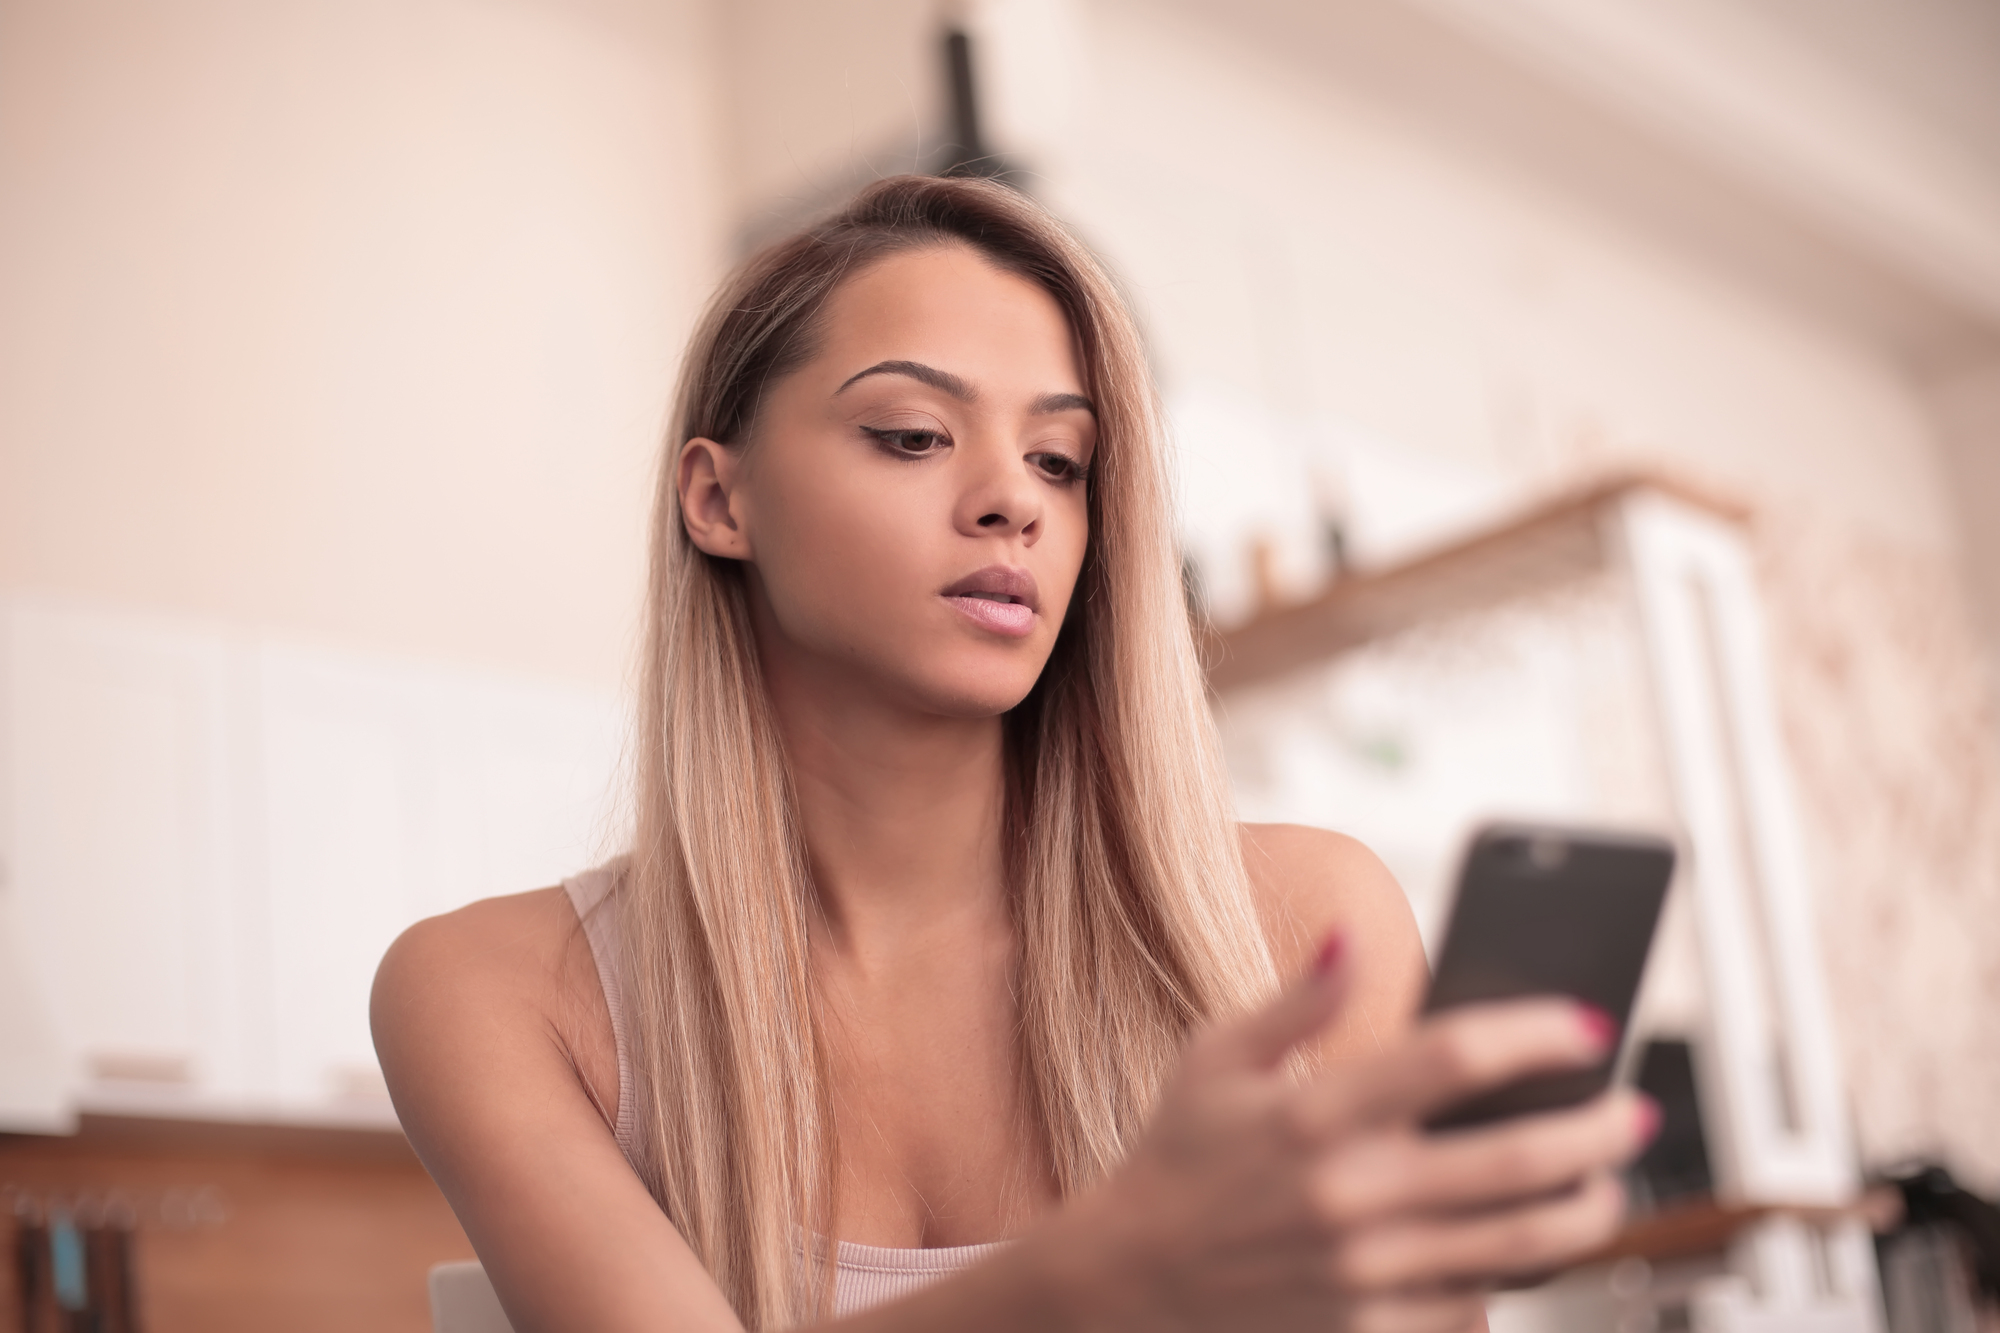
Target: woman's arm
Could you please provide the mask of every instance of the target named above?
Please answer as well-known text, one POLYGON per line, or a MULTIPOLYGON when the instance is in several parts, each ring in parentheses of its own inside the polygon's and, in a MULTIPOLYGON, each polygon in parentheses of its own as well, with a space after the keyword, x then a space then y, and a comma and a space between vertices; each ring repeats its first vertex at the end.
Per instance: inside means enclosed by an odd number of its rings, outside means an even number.
MULTIPOLYGON (((611 1132, 619 1087, 608 1012, 576 915, 559 889, 483 901, 413 926, 395 942, 378 969, 370 1010, 377 1050, 405 1132, 464 1226, 517 1333, 740 1333, 742 1326, 723 1294, 626 1162, 611 1132)), ((1072 1238, 1044 1237, 912 1298, 846 1321, 857 1333, 948 1329, 955 1333, 1039 1333, 1068 1327, 1082 1295, 1105 1290, 1108 1267, 1082 1255, 1072 1238)))
POLYGON ((467 1231, 518 1333, 552 1330, 740 1331, 728 1302, 624 1159, 597 1103, 616 1108, 615 1054, 591 1049, 591 1033, 609 1047, 609 1018, 574 911, 560 889, 481 902, 412 927, 391 948, 377 972, 371 1007, 375 1043, 405 1132, 467 1231), (594 1101, 579 1055, 596 1057, 594 1101))

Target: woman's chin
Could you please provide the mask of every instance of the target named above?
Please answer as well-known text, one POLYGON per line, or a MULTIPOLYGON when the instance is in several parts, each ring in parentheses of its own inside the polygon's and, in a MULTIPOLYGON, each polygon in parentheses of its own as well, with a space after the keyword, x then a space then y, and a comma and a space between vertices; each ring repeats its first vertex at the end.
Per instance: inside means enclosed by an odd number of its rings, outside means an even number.
POLYGON ((922 711, 940 716, 971 719, 998 716, 1016 707, 1031 691, 1039 674, 1023 672, 1016 663, 1011 670, 968 670, 943 671, 905 682, 906 696, 914 699, 922 711))

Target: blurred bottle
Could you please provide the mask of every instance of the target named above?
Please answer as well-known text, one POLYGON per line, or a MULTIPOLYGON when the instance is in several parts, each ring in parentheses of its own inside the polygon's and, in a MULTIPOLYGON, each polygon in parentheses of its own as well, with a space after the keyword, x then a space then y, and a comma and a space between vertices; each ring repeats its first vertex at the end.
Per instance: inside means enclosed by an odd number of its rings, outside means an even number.
POLYGON ((1350 507, 1349 489, 1344 471, 1322 462, 1311 469, 1311 480, 1314 503, 1319 523, 1326 582, 1335 582, 1349 571, 1351 562, 1349 547, 1350 507))
POLYGON ((135 1278, 136 1210, 115 1196, 96 1203, 84 1233, 87 1299, 91 1333, 138 1333, 140 1326, 135 1278))
POLYGON ((12 1228, 10 1251, 14 1266, 15 1305, 12 1326, 22 1333, 141 1333, 135 1275, 136 1211, 119 1198, 41 1199, 16 1192, 10 1208, 12 1228))
POLYGON ((12 1253, 15 1269, 18 1326, 22 1333, 55 1333, 56 1327, 50 1256, 49 1233, 40 1203, 26 1195, 15 1195, 12 1211, 13 1237, 12 1253))

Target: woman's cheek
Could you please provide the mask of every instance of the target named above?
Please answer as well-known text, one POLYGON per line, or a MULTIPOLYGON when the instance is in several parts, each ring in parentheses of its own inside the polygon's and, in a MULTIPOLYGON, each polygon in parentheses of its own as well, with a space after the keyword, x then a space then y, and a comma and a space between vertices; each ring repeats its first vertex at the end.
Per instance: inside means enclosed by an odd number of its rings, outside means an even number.
POLYGON ((766 577, 783 626, 823 648, 885 647, 893 651, 909 645, 882 642, 899 639, 928 611, 932 581, 941 586, 951 575, 931 568, 940 558, 917 524, 912 523, 913 497, 876 494, 821 495, 826 502, 785 514, 766 577))

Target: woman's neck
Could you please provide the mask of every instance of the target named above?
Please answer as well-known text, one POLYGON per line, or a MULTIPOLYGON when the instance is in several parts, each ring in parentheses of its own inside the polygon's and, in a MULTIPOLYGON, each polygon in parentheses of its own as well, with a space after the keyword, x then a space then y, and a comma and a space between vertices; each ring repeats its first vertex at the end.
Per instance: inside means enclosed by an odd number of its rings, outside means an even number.
POLYGON ((866 966, 868 957, 899 953, 934 931, 988 926, 1006 917, 1001 839, 1004 781, 1003 732, 999 717, 957 718, 923 714, 896 704, 849 676, 796 661, 782 650, 764 653, 764 677, 791 769, 802 827, 832 946, 866 966))

